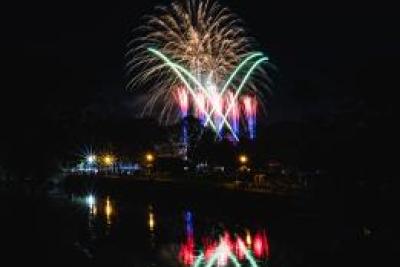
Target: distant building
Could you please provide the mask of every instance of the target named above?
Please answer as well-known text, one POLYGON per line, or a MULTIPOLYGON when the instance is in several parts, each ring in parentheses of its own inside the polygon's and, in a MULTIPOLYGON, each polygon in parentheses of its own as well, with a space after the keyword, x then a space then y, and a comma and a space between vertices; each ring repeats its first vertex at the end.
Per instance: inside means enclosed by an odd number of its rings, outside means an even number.
POLYGON ((173 158, 178 159, 187 160, 187 145, 183 143, 163 143, 165 144, 161 144, 154 146, 157 157, 158 158, 173 158))

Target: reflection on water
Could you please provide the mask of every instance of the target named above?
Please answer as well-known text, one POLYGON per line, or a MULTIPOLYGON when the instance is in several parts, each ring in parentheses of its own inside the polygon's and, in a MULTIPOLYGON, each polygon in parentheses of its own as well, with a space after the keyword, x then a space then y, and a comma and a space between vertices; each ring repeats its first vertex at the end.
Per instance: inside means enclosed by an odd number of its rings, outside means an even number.
POLYGON ((246 230, 246 242, 247 246, 251 246, 252 242, 252 240, 251 235, 249 230, 246 230))
POLYGON ((153 208, 150 204, 149 208, 148 219, 148 225, 150 232, 154 232, 155 222, 153 210, 153 208))
POLYGON ((94 217, 96 216, 97 212, 96 201, 95 197, 91 194, 86 197, 86 202, 89 207, 89 214, 94 217))
POLYGON ((239 267, 243 266, 260 267, 266 265, 270 257, 270 246, 266 230, 261 227, 256 228, 249 226, 237 226, 232 230, 232 223, 227 225, 218 220, 218 223, 210 223, 209 218, 196 217, 196 213, 188 209, 180 213, 162 214, 152 205, 147 205, 142 211, 137 207, 130 209, 129 203, 125 204, 125 213, 121 212, 116 202, 109 195, 103 198, 90 194, 82 198, 77 198, 87 210, 87 230, 89 234, 89 246, 95 248, 97 240, 103 240, 110 235, 113 247, 117 245, 113 242, 118 242, 128 232, 133 231, 135 238, 148 238, 150 245, 146 253, 150 255, 165 255, 158 260, 164 265, 175 266, 207 267, 216 266, 232 266, 239 267), (140 221, 146 221, 147 236, 137 237, 140 233, 140 221), (117 231, 120 236, 116 237, 116 232, 111 231, 112 227, 123 227, 117 231))
POLYGON ((93 241, 97 239, 98 235, 109 235, 112 226, 116 217, 116 211, 115 202, 108 196, 105 198, 99 198, 93 194, 89 194, 83 197, 72 196, 72 202, 81 205, 87 212, 87 226, 86 231, 89 235, 89 239, 93 241))
POLYGON ((269 249, 269 244, 265 230, 254 233, 253 239, 253 246, 246 245, 242 237, 239 233, 231 233, 226 231, 220 236, 216 238, 205 236, 201 237, 201 241, 196 244, 195 239, 192 232, 187 233, 186 241, 180 245, 179 259, 184 265, 197 267, 203 265, 209 267, 215 264, 218 266, 226 266, 232 263, 237 267, 248 262, 252 267, 256 267, 265 263, 266 263, 270 256, 269 249))
POLYGON ((149 241, 151 249, 154 250, 156 246, 155 228, 155 218, 154 214, 153 207, 152 205, 149 205, 148 210, 148 221, 149 237, 149 241))
POLYGON ((111 204, 110 198, 108 197, 107 197, 105 206, 104 210, 106 218, 106 222, 108 226, 111 226, 112 222, 112 217, 111 217, 113 214, 113 208, 111 204))
MULTIPOLYGON (((104 199, 97 199, 93 194, 89 194, 84 198, 84 202, 85 204, 88 208, 88 217, 90 222, 93 223, 99 215, 101 218, 105 220, 106 225, 111 226, 113 223, 113 219, 115 215, 116 212, 115 205, 109 196, 107 196, 104 201, 104 199)), ((81 198, 74 198, 72 199, 77 201, 75 202, 81 203, 83 203, 82 202, 81 198)))
POLYGON ((97 214, 97 210, 96 199, 94 195, 90 194, 85 198, 86 205, 87 205, 89 209, 88 218, 88 226, 89 236, 91 240, 92 240, 96 239, 95 224, 95 222, 97 214))
POLYGON ((191 265, 194 263, 195 259, 195 243, 193 229, 192 213, 189 211, 185 213, 185 234, 186 238, 185 242, 181 244, 179 254, 179 258, 182 263, 186 265, 191 265))

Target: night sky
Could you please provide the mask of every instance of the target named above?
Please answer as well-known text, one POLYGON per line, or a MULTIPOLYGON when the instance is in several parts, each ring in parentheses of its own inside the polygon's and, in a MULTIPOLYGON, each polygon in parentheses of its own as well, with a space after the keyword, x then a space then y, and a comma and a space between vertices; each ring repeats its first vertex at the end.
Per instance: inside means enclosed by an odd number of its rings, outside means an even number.
MULTIPOLYGON (((68 131, 68 125, 64 125, 63 121, 79 121, 83 123, 93 117, 111 120, 135 117, 139 109, 135 106, 135 94, 124 89, 127 79, 124 71, 126 46, 131 37, 130 31, 139 25, 141 16, 152 11, 152 7, 169 1, 156 0, 132 1, 89 2, 85 1, 55 1, 48 3, 33 1, 19 2, 5 8, 2 36, 7 70, 1 92, 3 125, 7 125, 6 135, 15 140, 23 138, 31 142, 50 127, 61 125, 68 131), (25 133, 28 128, 33 135, 25 133)), ((245 21, 251 35, 255 36, 260 46, 269 56, 276 67, 273 73, 275 84, 273 88, 274 94, 267 103, 268 115, 262 120, 270 124, 286 121, 307 121, 335 116, 342 113, 358 111, 387 118, 393 111, 396 91, 398 87, 398 71, 400 36, 398 32, 395 13, 397 9, 381 1, 370 4, 365 1, 359 3, 314 1, 297 1, 293 3, 285 1, 235 0, 220 1, 227 5, 245 21)))
MULTIPOLYGON (((368 88, 365 79, 382 82, 400 58, 398 47, 400 38, 396 28, 395 11, 381 2, 373 4, 352 4, 343 2, 323 3, 300 1, 296 4, 284 1, 234 1, 222 1, 241 17, 262 48, 270 57, 277 68, 278 79, 275 80, 274 97, 270 99, 270 121, 299 119, 314 112, 326 112, 338 109, 337 104, 350 99, 356 101, 362 97, 359 91, 372 90, 381 95, 387 95, 392 88, 368 88)), ((49 3, 19 3, 7 10, 5 25, 8 38, 5 39, 10 57, 11 70, 16 80, 3 92, 17 91, 18 101, 27 101, 26 105, 17 104, 12 106, 25 113, 25 108, 34 109, 47 107, 53 111, 74 105, 84 110, 91 109, 101 112, 135 112, 132 106, 134 95, 124 89, 126 81, 124 70, 126 45, 131 37, 130 30, 139 25, 141 15, 150 13, 154 5, 169 1, 151 0, 147 1, 115 1, 107 3, 84 3, 68 1, 49 3)))

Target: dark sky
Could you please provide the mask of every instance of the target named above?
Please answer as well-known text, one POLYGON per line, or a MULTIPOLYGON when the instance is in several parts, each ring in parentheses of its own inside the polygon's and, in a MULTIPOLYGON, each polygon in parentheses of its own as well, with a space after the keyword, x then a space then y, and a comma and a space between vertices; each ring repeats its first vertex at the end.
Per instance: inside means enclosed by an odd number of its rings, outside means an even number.
MULTIPOLYGON (((226 4, 245 21, 248 28, 277 67, 274 95, 267 104, 269 108, 268 121, 305 120, 312 117, 342 111, 365 101, 375 101, 376 96, 382 101, 394 101, 392 97, 394 91, 398 65, 400 37, 395 14, 397 9, 382 1, 353 3, 349 1, 298 1, 224 0, 226 4)), ((88 112, 110 117, 123 115, 134 116, 137 110, 133 106, 135 95, 125 90, 126 79, 124 72, 126 45, 130 37, 130 30, 139 25, 139 17, 152 11, 153 5, 170 2, 163 0, 132 0, 128 1, 55 1, 51 3, 36 1, 18 2, 4 9, 3 23, 3 42, 8 72, 5 79, 10 82, 2 88, 3 107, 11 119, 27 124, 71 113, 79 119, 88 112)))

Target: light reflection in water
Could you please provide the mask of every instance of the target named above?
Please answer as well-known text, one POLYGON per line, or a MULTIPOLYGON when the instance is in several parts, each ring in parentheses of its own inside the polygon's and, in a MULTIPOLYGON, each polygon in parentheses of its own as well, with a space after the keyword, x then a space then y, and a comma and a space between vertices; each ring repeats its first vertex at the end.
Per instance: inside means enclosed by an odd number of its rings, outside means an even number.
POLYGON ((150 205, 148 207, 148 212, 147 216, 148 218, 147 222, 149 231, 149 237, 150 247, 153 249, 155 249, 156 245, 155 230, 156 223, 155 222, 155 216, 154 212, 153 207, 154 206, 150 205))
POLYGON ((194 252, 195 246, 194 236, 193 229, 192 213, 188 210, 185 214, 185 238, 186 238, 185 242, 181 244, 180 250, 179 253, 179 257, 184 265, 193 265, 195 258, 194 252))
POLYGON ((89 212, 90 216, 95 216, 97 215, 97 211, 96 200, 94 196, 93 195, 89 195, 87 198, 87 203, 89 207, 89 212))
POLYGON ((89 208, 89 211, 90 215, 94 216, 98 215, 97 214, 96 199, 94 195, 90 194, 86 197, 86 202, 89 208))
POLYGON ((116 209, 113 202, 109 196, 104 199, 98 198, 93 194, 88 194, 84 199, 85 206, 89 207, 88 214, 88 228, 89 234, 91 239, 96 239, 97 235, 109 235, 113 221, 116 215, 116 209), (105 227, 101 226, 102 222, 105 222, 105 227))
POLYGON ((106 218, 106 222, 108 226, 111 226, 112 222, 112 216, 114 212, 113 207, 112 205, 109 197, 107 197, 104 209, 104 211, 106 218))
POLYGON ((185 240, 180 246, 178 257, 180 262, 185 266, 200 267, 210 267, 215 265, 220 267, 232 264, 237 267, 250 264, 251 267, 258 267, 267 262, 270 257, 269 244, 265 230, 254 231, 256 232, 253 236, 248 229, 241 233, 231 233, 227 230, 219 237, 215 238, 206 235, 201 238, 201 243, 196 245, 193 228, 192 213, 186 211, 185 218, 185 240))
POLYGON ((246 243, 248 247, 251 247, 252 243, 252 241, 251 234, 249 230, 246 230, 246 243))
MULTIPOLYGON (((184 238, 178 244, 178 250, 170 254, 176 262, 176 254, 179 262, 184 266, 199 267, 217 267, 232 266, 239 267, 243 266, 258 267, 265 266, 270 258, 270 246, 265 229, 243 228, 240 230, 232 232, 225 227, 219 228, 219 225, 209 231, 204 232, 205 228, 195 229, 195 217, 192 211, 185 211, 183 215, 184 222, 183 226, 184 238), (196 237, 195 232, 200 236, 196 237)), ((88 217, 88 228, 91 240, 96 239, 97 235, 111 235, 110 228, 115 221, 116 216, 118 216, 114 201, 109 196, 104 199, 98 198, 91 194, 84 197, 85 206, 89 208, 88 217)), ((146 221, 150 245, 152 252, 156 252, 155 249, 160 247, 156 245, 156 234, 158 226, 156 220, 156 215, 153 206, 149 205, 146 212, 146 221)))
POLYGON ((87 204, 89 208, 88 221, 88 227, 89 235, 90 239, 94 240, 96 237, 95 226, 95 222, 97 214, 97 205, 95 196, 93 194, 89 194, 86 198, 86 204, 87 204))
POLYGON ((152 207, 150 206, 148 217, 148 226, 150 231, 153 232, 155 227, 155 221, 154 214, 152 210, 152 207))

